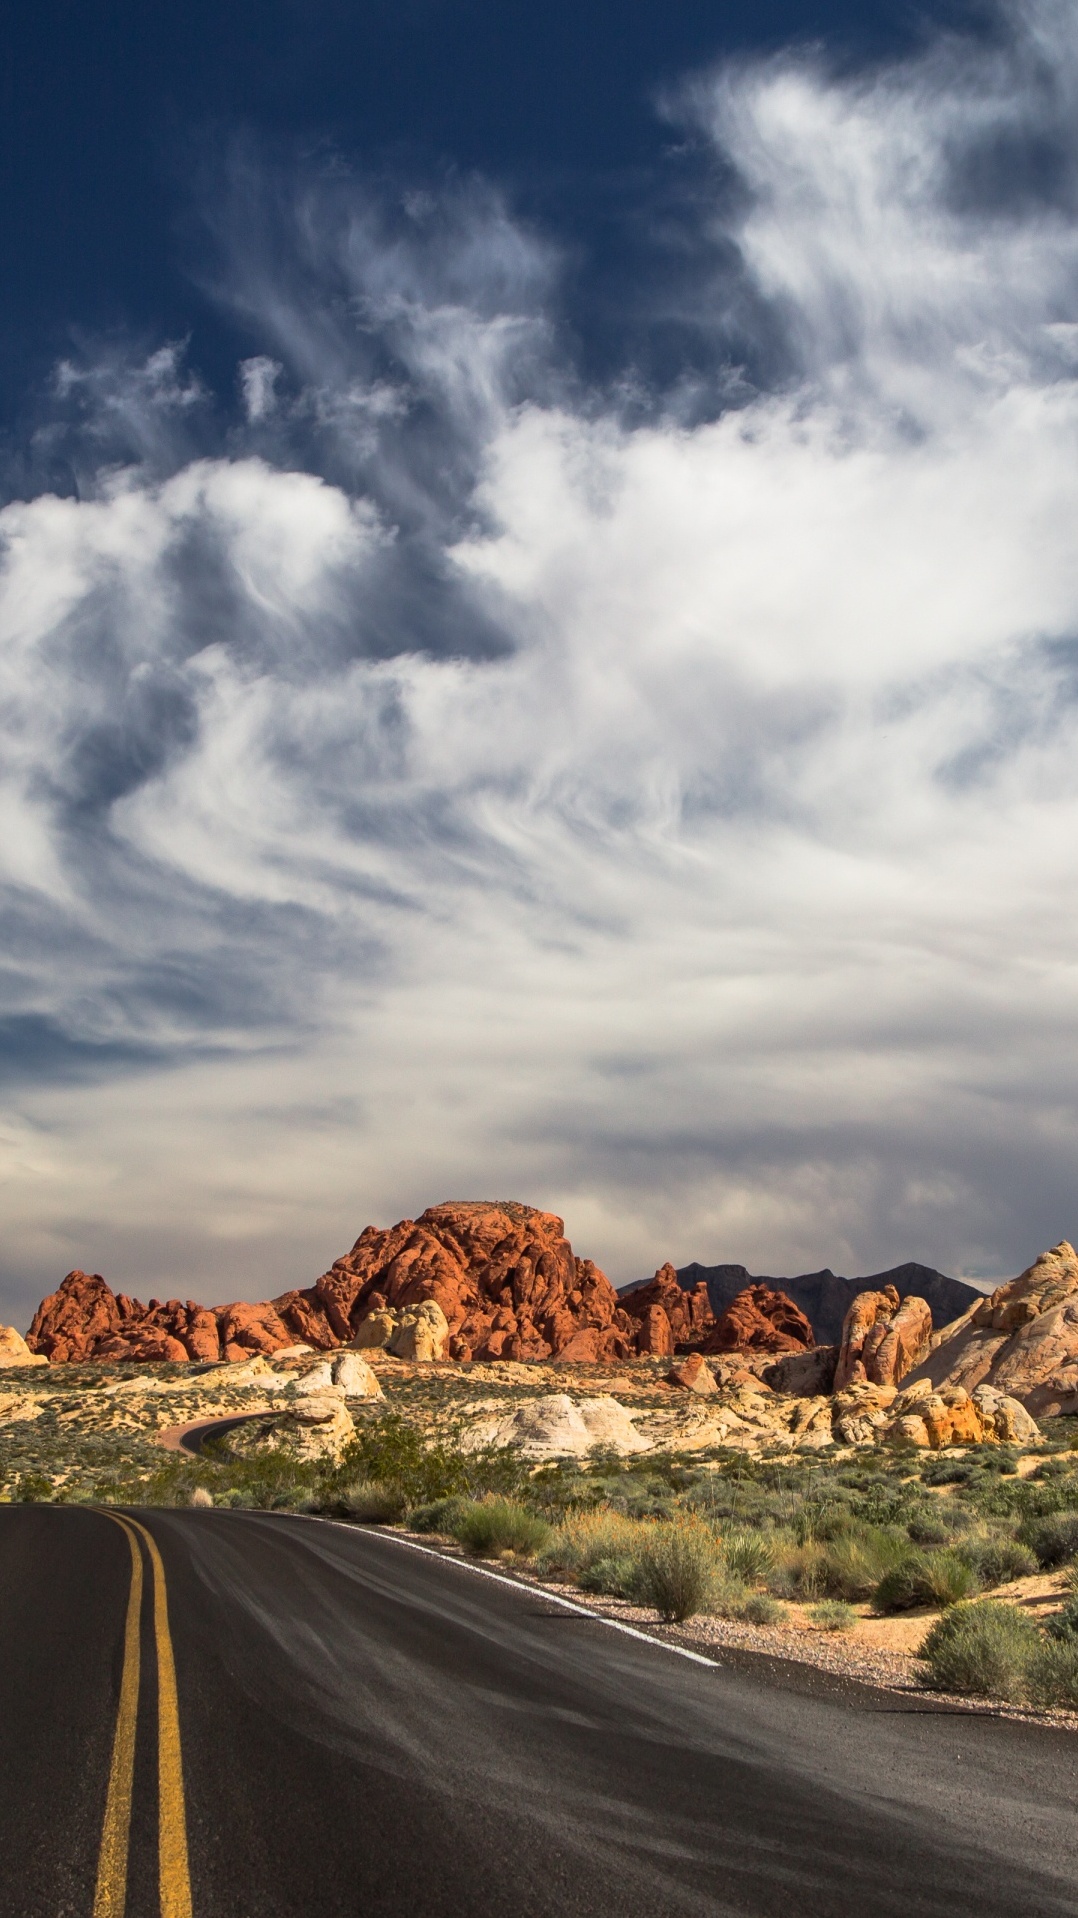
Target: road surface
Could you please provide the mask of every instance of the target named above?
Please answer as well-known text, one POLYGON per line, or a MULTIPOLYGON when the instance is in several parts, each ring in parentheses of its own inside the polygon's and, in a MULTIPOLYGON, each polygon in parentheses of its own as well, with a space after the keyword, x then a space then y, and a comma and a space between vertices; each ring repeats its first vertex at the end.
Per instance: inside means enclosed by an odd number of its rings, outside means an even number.
POLYGON ((16 1506, 0 1509, 0 1913, 6 1918, 558 1918, 675 1918, 675 1914, 751 1914, 753 1918, 1037 1918, 1078 1913, 1077 1736, 829 1682, 812 1674, 697 1662, 376 1532, 280 1515, 215 1511, 100 1513, 80 1508, 16 1506))

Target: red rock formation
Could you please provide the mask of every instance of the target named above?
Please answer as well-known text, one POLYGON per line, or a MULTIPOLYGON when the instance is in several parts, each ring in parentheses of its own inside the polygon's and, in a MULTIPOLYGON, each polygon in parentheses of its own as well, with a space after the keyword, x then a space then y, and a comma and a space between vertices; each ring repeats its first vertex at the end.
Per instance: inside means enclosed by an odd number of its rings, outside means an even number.
POLYGON ((931 1311, 926 1302, 912 1294, 902 1303, 894 1286, 887 1286, 883 1291, 858 1294, 846 1315, 835 1374, 834 1389, 840 1392, 853 1382, 867 1382, 880 1385, 898 1385, 927 1354, 932 1333, 931 1311))
POLYGON ((368 1226, 351 1251, 312 1287, 255 1304, 235 1303, 211 1309, 176 1299, 148 1304, 113 1294, 101 1276, 73 1272, 39 1308, 27 1339, 31 1349, 55 1359, 240 1360, 302 1342, 327 1350, 351 1340, 365 1317, 387 1305, 398 1310, 432 1299, 442 1307, 451 1330, 450 1355, 455 1358, 560 1359, 583 1362, 619 1361, 635 1354, 641 1326, 623 1310, 609 1280, 592 1262, 575 1257, 557 1217, 517 1203, 457 1202, 429 1208, 417 1221, 405 1220, 387 1231, 368 1226))
POLYGON ((76 1269, 67 1275, 57 1292, 45 1298, 38 1307, 26 1339, 30 1349, 57 1361, 78 1361, 92 1356, 95 1345, 119 1334, 124 1322, 122 1305, 101 1276, 76 1269))
POLYGON ((814 1346, 815 1342, 811 1326, 807 1318, 786 1294, 758 1284, 747 1288, 737 1295, 703 1343, 701 1350, 710 1353, 725 1353, 733 1351, 788 1352, 802 1351, 814 1346))
POLYGON ((432 1298, 442 1307, 450 1327, 450 1353, 454 1358, 559 1359, 589 1362, 626 1358, 635 1351, 637 1330, 606 1276, 591 1262, 574 1256, 560 1218, 517 1203, 454 1202, 428 1208, 417 1221, 406 1220, 386 1231, 369 1226, 349 1252, 313 1288, 330 1324, 340 1339, 349 1340, 368 1313, 386 1304, 399 1309, 432 1298))
POLYGON ((667 1263, 658 1270, 651 1281, 620 1298, 621 1308, 638 1324, 637 1351, 664 1356, 671 1355, 675 1348, 699 1344, 715 1324, 706 1284, 702 1282, 688 1290, 682 1288, 672 1264, 667 1263))

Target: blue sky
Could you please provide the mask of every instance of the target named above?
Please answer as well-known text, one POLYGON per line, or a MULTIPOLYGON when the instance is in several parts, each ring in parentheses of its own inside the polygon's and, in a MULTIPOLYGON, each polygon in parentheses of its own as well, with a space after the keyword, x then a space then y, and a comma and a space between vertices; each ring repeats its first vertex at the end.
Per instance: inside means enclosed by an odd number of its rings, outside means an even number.
POLYGON ((6 1195, 0 1309, 18 1322, 73 1263, 144 1295, 259 1296, 315 1277, 360 1231, 446 1197, 513 1195, 563 1212, 575 1243, 624 1281, 669 1258, 864 1272, 912 1256, 953 1271, 1002 1275, 1075 1226, 1075 818, 1078 28, 1060 0, 929 8, 777 5, 652 8, 282 4, 222 8, 36 7, 12 35, 2 119, 0 465, 0 1175, 6 1195))

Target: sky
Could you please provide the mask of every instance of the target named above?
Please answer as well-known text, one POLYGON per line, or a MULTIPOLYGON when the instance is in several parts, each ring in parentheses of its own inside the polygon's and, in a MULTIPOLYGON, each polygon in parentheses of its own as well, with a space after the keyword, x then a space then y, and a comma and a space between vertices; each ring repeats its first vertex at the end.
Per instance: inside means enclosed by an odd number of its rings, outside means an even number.
POLYGON ((222 1301, 311 1283, 361 1232, 448 1198, 517 1198, 561 1213, 575 1247, 624 1284, 666 1260, 866 1274, 907 1259, 987 1280, 1012 1274, 1078 1225, 1078 113, 1078 16, 1066 0, 911 6, 779 0, 532 9, 503 0, 240 0, 179 10, 42 0, 7 35, 0 124, 0 1315, 24 1327, 38 1298, 77 1264, 134 1293, 222 1301))

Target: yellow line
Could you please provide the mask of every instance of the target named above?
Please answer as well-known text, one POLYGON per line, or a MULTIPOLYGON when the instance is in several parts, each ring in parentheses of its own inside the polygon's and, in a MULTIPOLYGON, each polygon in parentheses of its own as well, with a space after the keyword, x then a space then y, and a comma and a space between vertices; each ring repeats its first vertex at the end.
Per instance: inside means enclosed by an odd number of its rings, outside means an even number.
POLYGON ((147 1543, 154 1572, 154 1618, 158 1675, 159 1862, 160 1918, 192 1918, 182 1759, 175 1663, 169 1626, 165 1572, 156 1541, 144 1526, 132 1518, 130 1522, 147 1543))
POLYGON ((143 1576, 141 1555, 136 1537, 122 1519, 114 1518, 128 1540, 132 1563, 124 1642, 124 1657, 92 1918, 123 1918, 125 1904, 140 1672, 140 1624, 143 1576))

